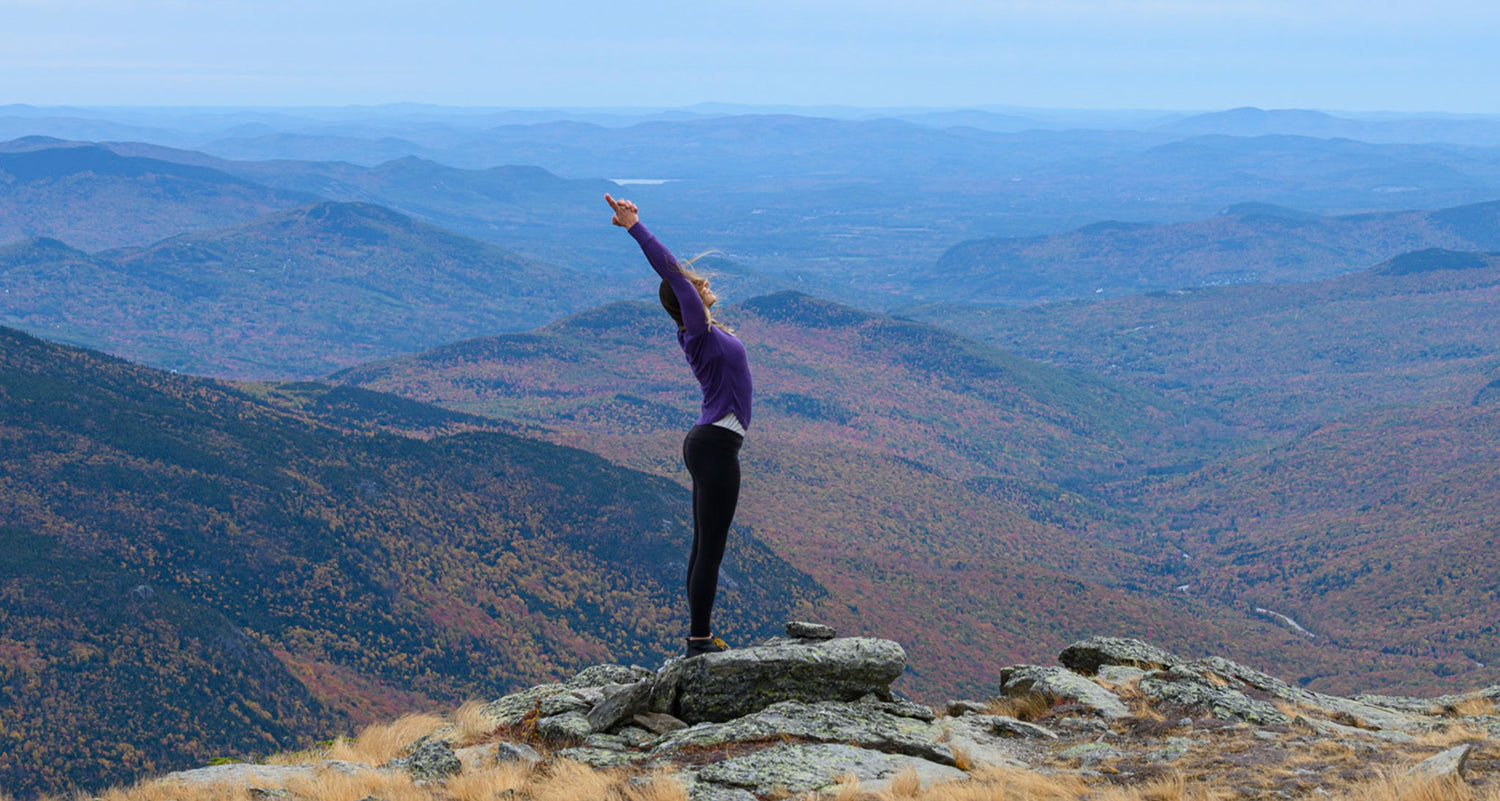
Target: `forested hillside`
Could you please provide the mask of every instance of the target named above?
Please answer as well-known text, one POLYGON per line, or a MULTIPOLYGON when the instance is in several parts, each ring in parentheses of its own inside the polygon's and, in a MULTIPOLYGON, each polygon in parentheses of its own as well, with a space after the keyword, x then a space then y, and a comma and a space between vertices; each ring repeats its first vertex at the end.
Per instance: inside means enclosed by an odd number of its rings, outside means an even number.
MULTIPOLYGON (((13 793, 59 788, 72 781, 91 787, 222 755, 283 748, 340 732, 359 721, 541 681, 599 661, 654 663, 679 649, 684 625, 679 595, 690 528, 687 492, 670 482, 625 470, 583 452, 518 437, 506 426, 360 390, 311 384, 237 388, 209 380, 170 375, 0 328, 0 504, 7 510, 0 573, 0 684, 8 700, 1 710, 0 783, 13 793)), ((823 591, 745 531, 737 534, 725 567, 724 628, 729 637, 771 634, 796 606, 823 591)))
POLYGON ((366 204, 321 202, 262 217, 233 229, 180 235, 143 247, 88 254, 51 239, 30 240, 0 249, 0 322, 160 367, 232 378, 308 378, 370 359, 383 358, 486 333, 529 328, 605 297, 612 285, 562 268, 541 265, 494 246, 427 225, 385 208, 366 204))

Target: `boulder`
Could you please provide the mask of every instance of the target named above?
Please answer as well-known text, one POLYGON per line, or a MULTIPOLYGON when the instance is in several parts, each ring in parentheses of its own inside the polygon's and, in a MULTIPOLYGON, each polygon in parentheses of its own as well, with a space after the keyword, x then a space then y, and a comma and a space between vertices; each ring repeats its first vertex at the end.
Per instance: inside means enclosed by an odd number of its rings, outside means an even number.
POLYGON ((462 763, 448 742, 437 738, 424 738, 416 743, 407 756, 391 760, 384 767, 406 771, 414 779, 421 781, 441 781, 462 771, 462 763))
POLYGON ((692 657, 673 664, 659 674, 651 706, 654 711, 668 711, 688 723, 707 721, 720 722, 750 714, 782 701, 852 701, 872 693, 889 700, 889 686, 904 670, 907 655, 897 642, 868 638, 842 638, 813 643, 796 643, 738 649, 692 657), (663 689, 663 683, 673 682, 674 689, 663 689))
POLYGON ((592 733, 593 729, 587 716, 577 711, 571 711, 566 713, 539 719, 536 728, 537 734, 546 739, 557 741, 567 741, 582 740, 592 733))
POLYGON ((638 714, 648 710, 654 685, 654 676, 626 685, 608 685, 603 692, 603 700, 586 714, 594 732, 607 732, 632 719, 638 714))
POLYGON ((1421 774, 1440 779, 1451 777, 1458 779, 1466 779, 1467 769, 1467 760, 1475 747, 1471 744, 1456 746, 1423 761, 1414 767, 1410 773, 1421 774))
POLYGON ((653 747, 652 754, 658 757, 688 749, 714 747, 732 743, 761 742, 789 737, 811 742, 842 743, 877 751, 915 756, 946 765, 954 764, 952 749, 941 741, 944 732, 940 727, 917 719, 893 715, 874 706, 855 703, 822 702, 811 704, 787 700, 737 719, 722 723, 704 723, 666 735, 653 747))
POLYGON ((541 701, 569 689, 561 684, 544 684, 506 695, 487 704, 481 710, 481 716, 497 725, 510 726, 518 724, 529 714, 540 711, 541 701))
POLYGON ((1107 719, 1117 719, 1129 716, 1129 710, 1117 696, 1090 680, 1064 668, 1049 666, 1015 666, 1002 669, 1000 677, 1002 694, 1008 697, 1019 697, 1036 693, 1054 704, 1060 701, 1074 701, 1107 719))
POLYGON ((1092 637, 1071 644, 1060 653, 1058 660, 1070 669, 1086 675, 1094 675, 1102 666, 1125 666, 1149 670, 1169 668, 1182 662, 1180 658, 1157 647, 1136 639, 1111 637, 1092 637))
POLYGON ((757 796, 766 796, 775 793, 807 793, 831 789, 843 776, 852 775, 859 778, 862 791, 876 792, 903 770, 912 769, 925 786, 967 778, 967 774, 955 768, 904 755, 887 753, 841 744, 811 744, 807 745, 778 745, 744 756, 733 758, 697 769, 695 777, 697 781, 741 789, 757 796))

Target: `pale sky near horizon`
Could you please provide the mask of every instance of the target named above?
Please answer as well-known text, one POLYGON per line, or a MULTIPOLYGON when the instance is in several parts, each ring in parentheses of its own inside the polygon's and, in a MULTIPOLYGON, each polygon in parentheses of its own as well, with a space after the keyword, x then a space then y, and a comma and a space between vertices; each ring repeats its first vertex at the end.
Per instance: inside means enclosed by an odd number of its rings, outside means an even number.
POLYGON ((641 0, 634 2, 579 0, 569 3, 363 0, 0 0, 0 105, 334 105, 403 102, 505 107, 682 106, 702 102, 765 104, 948 107, 998 104, 1064 108, 1216 109, 1247 105, 1260 107, 1500 113, 1500 3, 1429 0, 1419 3, 1384 0, 845 0, 641 0))

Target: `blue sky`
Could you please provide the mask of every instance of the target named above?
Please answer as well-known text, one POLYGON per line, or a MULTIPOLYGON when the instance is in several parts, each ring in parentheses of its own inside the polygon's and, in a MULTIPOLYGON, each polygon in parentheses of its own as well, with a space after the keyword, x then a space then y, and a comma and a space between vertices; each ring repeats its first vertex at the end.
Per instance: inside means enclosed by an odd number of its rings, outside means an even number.
POLYGON ((1450 0, 991 0, 850 0, 493 2, 348 0, 0 0, 0 103, 111 105, 341 105, 407 101, 470 106, 681 106, 706 101, 770 104, 948 107, 997 104, 1084 108, 1214 109, 1241 106, 1500 113, 1500 3, 1450 0))

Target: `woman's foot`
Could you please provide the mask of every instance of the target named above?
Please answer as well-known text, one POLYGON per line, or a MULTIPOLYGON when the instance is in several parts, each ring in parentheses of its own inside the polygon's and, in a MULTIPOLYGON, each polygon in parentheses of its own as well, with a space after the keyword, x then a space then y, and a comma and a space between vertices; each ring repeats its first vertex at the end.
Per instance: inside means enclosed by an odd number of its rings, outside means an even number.
POLYGON ((726 642, 717 637, 710 636, 705 638, 697 638, 691 637, 687 638, 686 656, 690 657, 710 653, 724 652, 730 648, 726 642))

